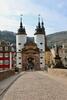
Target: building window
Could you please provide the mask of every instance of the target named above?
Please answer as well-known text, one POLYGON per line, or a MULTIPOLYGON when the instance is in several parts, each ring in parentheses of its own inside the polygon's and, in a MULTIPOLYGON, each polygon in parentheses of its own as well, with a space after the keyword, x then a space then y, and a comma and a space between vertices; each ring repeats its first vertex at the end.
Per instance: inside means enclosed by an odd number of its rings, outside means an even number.
POLYGON ((43 62, 39 63, 42 64, 42 63, 43 62))
POLYGON ((41 42, 40 44, 42 45, 44 43, 41 42))
POLYGON ((21 64, 20 62, 19 64, 21 64))
POLYGON ((5 60, 4 63, 5 64, 9 64, 9 60, 5 60))
POLYGON ((5 53, 5 57, 8 57, 8 53, 5 53))
POLYGON ((0 64, 3 64, 3 60, 0 60, 0 64))
POLYGON ((5 51, 8 51, 8 47, 5 47, 5 51))
POLYGON ((40 49, 41 53, 43 50, 44 49, 40 49))
POLYGON ((21 57, 18 58, 21 59, 21 57))
POLYGON ((0 53, 0 57, 3 57, 3 53, 0 53))
POLYGON ((20 49, 19 51, 21 51, 20 49))
POLYGON ((18 43, 18 45, 21 45, 21 43, 18 43))
POLYGON ((0 51, 4 50, 3 49, 3 47, 0 47, 0 51))
POLYGON ((42 59, 43 59, 43 57, 39 57, 42 59))

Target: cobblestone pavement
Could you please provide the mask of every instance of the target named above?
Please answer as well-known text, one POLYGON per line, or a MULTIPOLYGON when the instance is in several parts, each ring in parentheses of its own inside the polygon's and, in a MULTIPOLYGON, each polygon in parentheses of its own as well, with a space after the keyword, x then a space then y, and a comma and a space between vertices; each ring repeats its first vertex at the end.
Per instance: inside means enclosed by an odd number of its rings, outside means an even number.
POLYGON ((1 81, 0 82, 0 100, 2 100, 4 93, 13 83, 13 82, 19 78, 20 76, 24 74, 24 72, 20 73, 18 75, 18 73, 8 78, 1 81))
POLYGON ((27 72, 22 76, 18 79, 16 81, 9 89, 4 96, 3 100, 67 100, 67 86, 63 84, 60 84, 62 83, 55 80, 56 79, 51 78, 47 75, 46 75, 45 71, 44 73, 43 71, 44 75, 42 73, 36 71, 34 72, 27 72))

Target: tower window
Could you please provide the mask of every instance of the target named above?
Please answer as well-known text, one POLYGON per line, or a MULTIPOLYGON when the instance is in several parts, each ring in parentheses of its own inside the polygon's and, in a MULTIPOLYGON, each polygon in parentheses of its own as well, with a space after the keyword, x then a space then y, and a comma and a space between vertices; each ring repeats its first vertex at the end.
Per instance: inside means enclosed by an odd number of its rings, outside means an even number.
POLYGON ((43 57, 39 57, 42 59, 43 59, 43 57))
POLYGON ((40 49, 40 51, 43 51, 43 49, 40 49))
POLYGON ((21 51, 20 49, 19 51, 21 51))
POLYGON ((21 63, 18 64, 21 65, 21 63))
POLYGON ((39 63, 42 64, 42 63, 43 62, 39 63))
POLYGON ((21 43, 18 43, 18 45, 21 45, 21 43))
POLYGON ((41 42, 40 44, 42 45, 44 43, 41 42))
POLYGON ((21 59, 21 57, 18 58, 21 59))

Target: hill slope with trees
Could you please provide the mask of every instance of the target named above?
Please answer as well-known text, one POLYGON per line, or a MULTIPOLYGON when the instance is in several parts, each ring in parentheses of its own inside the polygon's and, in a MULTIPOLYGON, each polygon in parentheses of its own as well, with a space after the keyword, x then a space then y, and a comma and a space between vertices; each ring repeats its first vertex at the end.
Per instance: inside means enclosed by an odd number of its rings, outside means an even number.
POLYGON ((0 42, 2 40, 9 41, 11 43, 16 43, 16 34, 14 32, 6 31, 0 31, 0 42))

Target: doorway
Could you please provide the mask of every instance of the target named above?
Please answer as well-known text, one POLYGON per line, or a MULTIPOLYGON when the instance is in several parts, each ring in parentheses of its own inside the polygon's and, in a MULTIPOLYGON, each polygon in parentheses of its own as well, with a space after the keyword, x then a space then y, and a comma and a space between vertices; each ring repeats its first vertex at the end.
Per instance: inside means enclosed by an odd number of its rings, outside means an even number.
POLYGON ((30 57, 28 59, 28 70, 34 70, 34 58, 30 57))

